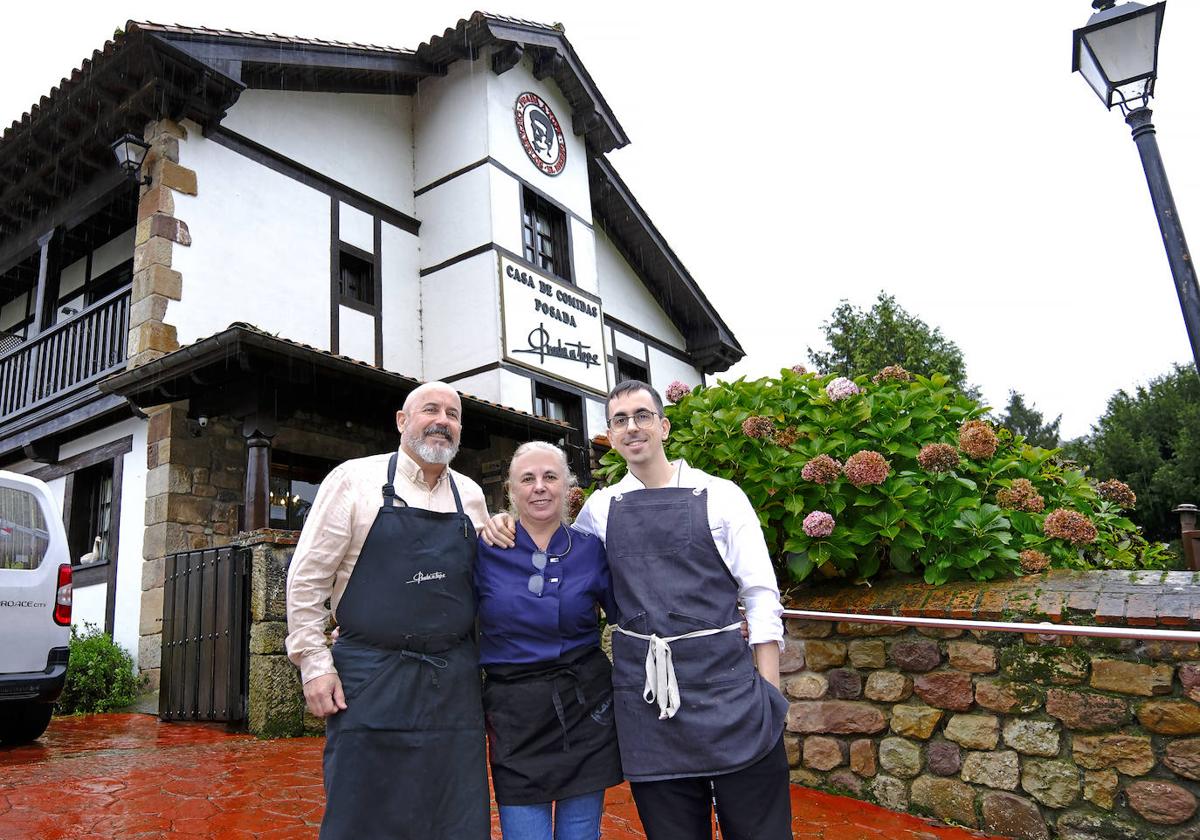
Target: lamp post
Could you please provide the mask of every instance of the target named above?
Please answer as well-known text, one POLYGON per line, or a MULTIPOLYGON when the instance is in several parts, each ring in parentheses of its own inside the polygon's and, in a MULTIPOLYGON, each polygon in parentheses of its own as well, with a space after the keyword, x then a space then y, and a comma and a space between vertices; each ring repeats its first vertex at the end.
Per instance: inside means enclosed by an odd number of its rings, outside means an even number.
POLYGON ((1107 108, 1120 107, 1130 128, 1141 159, 1180 303, 1194 360, 1200 372, 1200 286, 1174 202, 1157 142, 1148 102, 1153 95, 1157 72, 1158 47, 1166 1, 1147 7, 1132 1, 1116 7, 1115 0, 1096 0, 1092 4, 1096 11, 1086 25, 1073 33, 1073 71, 1079 71, 1107 108))

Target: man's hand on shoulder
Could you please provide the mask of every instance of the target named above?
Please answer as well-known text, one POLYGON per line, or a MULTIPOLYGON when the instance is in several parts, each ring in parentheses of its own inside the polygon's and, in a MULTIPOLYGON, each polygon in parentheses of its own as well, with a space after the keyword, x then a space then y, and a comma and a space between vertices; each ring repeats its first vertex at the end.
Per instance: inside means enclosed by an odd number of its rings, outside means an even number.
POLYGON ((305 699, 308 709, 314 716, 325 718, 347 708, 342 686, 340 679, 336 674, 324 674, 307 681, 303 687, 305 699))
POLYGON ((494 547, 509 548, 515 545, 515 523, 511 516, 505 512, 494 514, 484 525, 480 534, 486 544, 494 547))

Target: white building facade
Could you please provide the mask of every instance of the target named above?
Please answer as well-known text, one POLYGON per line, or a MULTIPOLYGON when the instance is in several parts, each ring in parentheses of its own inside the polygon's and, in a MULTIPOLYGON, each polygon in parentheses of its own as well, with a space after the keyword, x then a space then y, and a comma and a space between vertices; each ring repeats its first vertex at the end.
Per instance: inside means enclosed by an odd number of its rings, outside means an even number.
POLYGON ((0 468, 45 477, 61 500, 74 555, 88 558, 76 571, 75 618, 105 627, 157 680, 168 557, 225 545, 247 530, 297 528, 321 478, 338 461, 397 445, 391 415, 418 381, 443 379, 464 393, 465 429, 458 467, 483 483, 493 509, 502 505, 501 471, 514 446, 531 437, 563 441, 582 480, 605 440, 604 393, 623 378, 646 379, 661 393, 676 379, 692 386, 740 359, 741 347, 605 158, 628 139, 560 29, 478 13, 413 51, 133 23, 0 139, 0 167, 28 159, 51 136, 65 140, 0 196, 0 468), (149 145, 140 187, 120 174, 104 146, 130 129, 149 145), (96 114, 79 104, 90 96, 102 101, 96 114))

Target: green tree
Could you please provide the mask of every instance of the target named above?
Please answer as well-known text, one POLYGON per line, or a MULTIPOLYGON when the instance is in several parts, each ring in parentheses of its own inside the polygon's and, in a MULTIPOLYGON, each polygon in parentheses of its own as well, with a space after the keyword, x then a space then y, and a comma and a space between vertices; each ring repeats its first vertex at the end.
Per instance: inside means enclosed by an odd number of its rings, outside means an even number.
POLYGON ((822 327, 829 350, 823 351, 808 348, 809 361, 822 373, 834 373, 850 378, 873 374, 890 365, 900 365, 912 373, 927 376, 940 372, 947 377, 950 385, 975 398, 978 393, 967 386, 965 363, 961 349, 952 341, 898 304, 894 297, 881 291, 876 302, 867 312, 843 300, 822 327))
POLYGON ((1069 448, 1069 454, 1088 466, 1095 479, 1117 478, 1127 483, 1137 495, 1137 506, 1131 517, 1142 526, 1147 538, 1166 541, 1178 538, 1178 520, 1172 509, 1182 502, 1200 503, 1200 381, 1192 365, 1176 365, 1173 370, 1136 389, 1132 395, 1123 389, 1109 399, 1105 413, 1093 428, 1090 436, 1069 448))
POLYGON ((1007 428, 1016 435, 1021 435, 1028 444, 1048 449, 1054 449, 1060 446, 1059 429, 1062 417, 1061 413, 1050 423, 1044 422, 1044 415, 1033 405, 1026 405, 1024 396, 1016 390, 1010 390, 1008 405, 998 419, 998 423, 1007 428))

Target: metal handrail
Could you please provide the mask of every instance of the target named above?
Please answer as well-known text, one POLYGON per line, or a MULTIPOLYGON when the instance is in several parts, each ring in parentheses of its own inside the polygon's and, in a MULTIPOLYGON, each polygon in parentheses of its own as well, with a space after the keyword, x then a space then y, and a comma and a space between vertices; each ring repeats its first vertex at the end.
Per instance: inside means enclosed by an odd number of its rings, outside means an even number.
POLYGON ((1030 634, 1046 637, 1063 635, 1106 638, 1200 643, 1200 632, 1194 631, 1123 627, 1113 626, 1109 627, 1052 623, 1009 622, 869 614, 839 613, 806 610, 784 609, 783 618, 788 618, 838 622, 893 624, 922 627, 1030 634))

